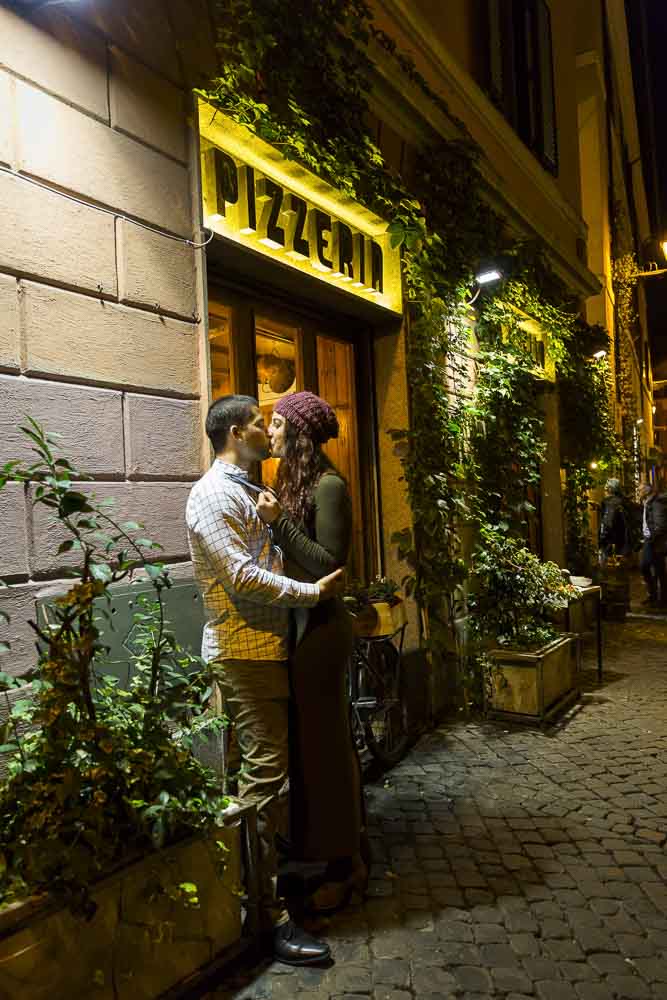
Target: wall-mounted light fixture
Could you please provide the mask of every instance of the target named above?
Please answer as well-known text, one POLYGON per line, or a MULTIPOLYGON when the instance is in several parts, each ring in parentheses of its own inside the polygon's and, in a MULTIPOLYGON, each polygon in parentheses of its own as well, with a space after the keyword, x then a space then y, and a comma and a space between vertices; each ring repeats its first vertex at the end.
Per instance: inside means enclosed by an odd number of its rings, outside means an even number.
POLYGON ((600 360, 606 357, 607 353, 606 349, 601 349, 593 353, 592 357, 596 360, 600 360))
POLYGON ((636 421, 637 426, 639 426, 643 424, 644 422, 643 418, 638 418, 636 421))
POLYGON ((505 256, 496 258, 483 260, 480 263, 475 274, 475 283, 477 288, 474 294, 467 304, 469 306, 473 305, 484 287, 489 287, 501 281, 508 276, 510 269, 505 263, 505 256))
POLYGON ((478 285, 483 285, 493 283, 501 280, 503 276, 502 272, 497 267, 483 270, 476 274, 475 279, 478 285))

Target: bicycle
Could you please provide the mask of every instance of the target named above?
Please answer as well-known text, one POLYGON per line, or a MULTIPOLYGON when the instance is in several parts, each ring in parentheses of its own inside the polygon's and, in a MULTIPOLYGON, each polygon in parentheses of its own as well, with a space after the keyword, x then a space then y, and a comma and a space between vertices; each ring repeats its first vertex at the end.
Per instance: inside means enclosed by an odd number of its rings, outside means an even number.
POLYGON ((404 756, 409 740, 408 715, 402 665, 402 654, 406 625, 404 624, 391 635, 374 637, 358 635, 348 668, 348 689, 353 737, 359 753, 365 750, 383 767, 393 766, 404 756))

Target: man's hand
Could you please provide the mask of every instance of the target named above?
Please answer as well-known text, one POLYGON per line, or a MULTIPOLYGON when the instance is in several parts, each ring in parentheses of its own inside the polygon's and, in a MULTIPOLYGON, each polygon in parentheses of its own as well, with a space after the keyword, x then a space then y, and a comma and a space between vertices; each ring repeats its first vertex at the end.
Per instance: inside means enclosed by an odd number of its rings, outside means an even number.
POLYGON ((322 601, 328 600, 343 593, 344 587, 344 569, 339 569, 317 581, 317 585, 319 589, 319 600, 322 601))
POLYGON ((262 521, 267 524, 273 524, 283 512, 280 504, 275 495, 267 490, 264 490, 258 497, 256 504, 256 509, 259 516, 262 521))

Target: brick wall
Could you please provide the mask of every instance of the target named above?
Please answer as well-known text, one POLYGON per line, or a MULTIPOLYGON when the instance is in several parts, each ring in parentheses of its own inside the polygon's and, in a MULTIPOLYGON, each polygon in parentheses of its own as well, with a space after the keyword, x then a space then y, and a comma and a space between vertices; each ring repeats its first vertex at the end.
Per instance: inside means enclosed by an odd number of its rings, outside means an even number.
MULTIPOLYGON (((116 496, 121 514, 145 522, 149 534, 164 544, 166 558, 180 564, 188 559, 182 514, 190 482, 199 475, 206 457, 201 428, 200 400, 205 372, 202 257, 196 250, 118 218, 122 214, 168 234, 191 239, 199 236, 194 142, 190 132, 190 87, 212 67, 212 49, 205 0, 181 0, 103 3, 93 0, 76 8, 54 7, 29 16, 0 4, 0 164, 14 172, 0 171, 0 463, 28 454, 17 425, 26 413, 62 435, 63 452, 97 481, 92 487, 99 496, 116 496), (64 200, 57 191, 72 194, 84 204, 64 200), (105 215, 92 205, 112 210, 105 215)), ((32 636, 27 625, 39 588, 62 575, 62 558, 55 555, 59 534, 42 507, 34 510, 22 488, 12 487, 0 493, 0 575, 10 586, 0 591, 0 604, 13 618, 6 630, 13 649, 0 659, 0 668, 19 674, 33 663, 32 636)))

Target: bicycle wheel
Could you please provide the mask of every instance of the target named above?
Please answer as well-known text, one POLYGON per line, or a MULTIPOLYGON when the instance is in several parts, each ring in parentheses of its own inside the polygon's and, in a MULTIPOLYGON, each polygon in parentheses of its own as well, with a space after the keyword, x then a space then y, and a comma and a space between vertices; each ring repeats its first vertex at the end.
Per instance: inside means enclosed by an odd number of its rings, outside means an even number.
POLYGON ((400 760, 406 751, 409 739, 407 705, 404 696, 400 654, 393 644, 388 641, 380 643, 369 643, 366 652, 366 661, 363 679, 363 716, 366 744, 373 757, 384 766, 392 766, 400 760))

